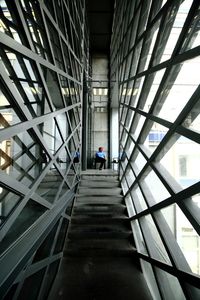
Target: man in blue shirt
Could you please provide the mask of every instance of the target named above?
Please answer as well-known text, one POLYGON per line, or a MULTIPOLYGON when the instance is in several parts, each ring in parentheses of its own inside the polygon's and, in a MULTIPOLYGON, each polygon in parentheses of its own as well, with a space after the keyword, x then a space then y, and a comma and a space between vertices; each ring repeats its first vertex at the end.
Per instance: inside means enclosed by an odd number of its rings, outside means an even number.
POLYGON ((105 167, 106 157, 104 152, 103 151, 103 147, 99 147, 99 151, 97 153, 96 151, 95 160, 95 169, 96 167, 96 163, 99 162, 100 162, 100 165, 99 170, 103 170, 102 169, 104 165, 104 169, 105 167))

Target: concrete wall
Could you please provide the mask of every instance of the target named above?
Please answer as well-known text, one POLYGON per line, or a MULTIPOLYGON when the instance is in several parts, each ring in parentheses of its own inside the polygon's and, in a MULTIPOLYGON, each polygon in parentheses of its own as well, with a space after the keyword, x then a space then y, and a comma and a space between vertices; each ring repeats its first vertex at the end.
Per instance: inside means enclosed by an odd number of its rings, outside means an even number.
POLYGON ((105 55, 104 57, 100 56, 94 56, 92 60, 92 77, 93 81, 92 86, 92 114, 91 119, 92 117, 91 128, 91 152, 92 158, 100 146, 104 147, 104 151, 108 157, 108 130, 109 132, 108 123, 108 95, 101 94, 103 95, 93 95, 94 88, 98 89, 102 88, 103 89, 108 89, 108 59, 105 55))

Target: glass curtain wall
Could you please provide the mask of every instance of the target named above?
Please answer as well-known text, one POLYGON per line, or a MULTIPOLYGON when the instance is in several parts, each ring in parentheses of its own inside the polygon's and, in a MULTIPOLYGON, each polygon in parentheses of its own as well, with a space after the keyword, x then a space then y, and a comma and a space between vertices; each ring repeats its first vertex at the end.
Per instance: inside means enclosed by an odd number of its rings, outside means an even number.
POLYGON ((0 299, 47 299, 47 294, 57 271, 62 254, 63 245, 69 222, 74 197, 80 177, 81 112, 83 77, 87 75, 87 63, 88 43, 87 34, 85 30, 84 1, 49 0, 18 0, 14 1, 0 0, 0 242, 0 299))
POLYGON ((125 1, 116 1, 111 50, 111 79, 118 82, 119 93, 120 139, 120 147, 119 151, 120 161, 120 177, 141 263, 154 299, 200 299, 200 177, 199 173, 200 157, 200 78, 199 74, 200 62, 200 2, 195 0, 159 1, 125 1))

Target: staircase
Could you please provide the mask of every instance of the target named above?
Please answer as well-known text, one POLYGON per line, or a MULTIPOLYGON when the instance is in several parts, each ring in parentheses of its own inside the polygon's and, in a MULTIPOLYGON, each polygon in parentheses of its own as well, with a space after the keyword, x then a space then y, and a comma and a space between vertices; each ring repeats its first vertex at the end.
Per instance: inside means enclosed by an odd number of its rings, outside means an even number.
POLYGON ((91 300, 100 300, 113 299, 117 300, 142 299, 152 299, 142 273, 134 242, 133 234, 131 228, 119 183, 116 176, 103 175, 103 171, 100 175, 83 175, 76 200, 73 209, 71 222, 66 242, 64 255, 58 275, 51 293, 48 299, 91 300))
POLYGON ((129 220, 128 221, 127 211, 123 199, 117 178, 114 176, 90 176, 83 176, 79 189, 79 193, 76 202, 74 206, 73 213, 67 244, 67 248, 65 254, 73 256, 77 255, 82 256, 90 255, 92 257, 99 255, 99 256, 116 255, 114 256, 128 255, 132 255, 137 251, 134 247, 134 243, 129 220))

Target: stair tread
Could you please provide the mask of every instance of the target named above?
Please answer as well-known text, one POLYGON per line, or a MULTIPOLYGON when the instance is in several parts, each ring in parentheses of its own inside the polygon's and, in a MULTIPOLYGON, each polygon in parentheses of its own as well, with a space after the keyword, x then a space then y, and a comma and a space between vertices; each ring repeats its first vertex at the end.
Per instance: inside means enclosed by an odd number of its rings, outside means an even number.
POLYGON ((77 205, 75 204, 74 208, 74 212, 79 211, 84 211, 82 212, 89 211, 103 211, 101 212, 108 211, 123 211, 127 208, 126 207, 125 205, 108 205, 110 206, 106 205, 77 205))
POLYGON ((66 247, 68 247, 71 245, 73 245, 77 247, 95 247, 93 246, 104 248, 109 248, 113 247, 116 248, 120 248, 124 247, 136 249, 131 241, 127 239, 112 239, 114 240, 108 239, 100 239, 102 240, 97 239, 93 239, 92 244, 90 239, 86 239, 79 241, 80 240, 75 240, 68 238, 66 243, 66 247))
POLYGON ((113 188, 118 187, 119 189, 119 182, 115 182, 99 181, 90 181, 92 182, 85 181, 81 181, 80 186, 81 187, 83 187, 94 188, 98 186, 98 188, 102 187, 105 188, 103 187, 108 188, 113 188))
MULTIPOLYGON (((95 224, 99 222, 99 217, 93 216, 94 217, 90 217, 81 215, 79 216, 74 216, 71 221, 71 224, 95 224)), ((128 216, 121 215, 123 216, 119 216, 121 217, 114 215, 113 217, 109 217, 105 216, 101 218, 101 223, 105 224, 114 223, 124 223, 128 226, 130 223, 128 216)))
MULTIPOLYGON (((86 223, 82 224, 81 229, 82 230, 93 230, 91 231, 100 230, 105 231, 120 230, 118 231, 129 230, 130 232, 131 228, 127 222, 127 224, 120 222, 105 223, 101 222, 103 223, 89 223, 91 224, 86 223)), ((70 226, 70 230, 75 230, 77 227, 77 230, 80 230, 80 226, 74 223, 71 223, 70 226)))
POLYGON ((117 239, 115 238, 121 239, 130 237, 132 232, 130 231, 132 230, 119 230, 101 231, 103 230, 99 228, 99 232, 97 228, 94 228, 92 231, 91 228, 87 230, 85 229, 80 230, 72 229, 71 229, 68 235, 68 236, 70 239, 77 238, 81 239, 90 238, 97 238, 101 239, 104 238, 117 239))

